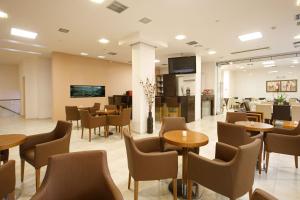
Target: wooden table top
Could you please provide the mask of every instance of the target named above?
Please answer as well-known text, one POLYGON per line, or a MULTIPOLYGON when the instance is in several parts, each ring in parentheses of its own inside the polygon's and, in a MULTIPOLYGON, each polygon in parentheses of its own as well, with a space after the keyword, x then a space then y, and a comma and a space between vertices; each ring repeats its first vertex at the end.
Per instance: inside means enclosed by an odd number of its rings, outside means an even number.
POLYGON ((165 141, 169 143, 180 147, 187 148, 193 148, 203 146, 207 144, 208 144, 209 139, 206 135, 199 132, 195 132, 193 131, 187 130, 187 135, 185 136, 182 135, 183 131, 184 130, 176 130, 172 131, 169 131, 165 133, 164 133, 163 137, 165 141))
POLYGON ((284 121, 282 127, 285 128, 289 129, 293 129, 297 127, 299 122, 297 121, 284 121))
POLYGON ((17 146, 25 142, 26 136, 27 135, 19 134, 8 134, 4 135, 0 135, 0 150, 5 150, 15 146, 17 146))
POLYGON ((274 127, 275 126, 266 123, 250 121, 237 121, 239 122, 235 122, 235 124, 245 126, 248 131, 260 131, 264 132, 267 131, 271 131, 274 127))

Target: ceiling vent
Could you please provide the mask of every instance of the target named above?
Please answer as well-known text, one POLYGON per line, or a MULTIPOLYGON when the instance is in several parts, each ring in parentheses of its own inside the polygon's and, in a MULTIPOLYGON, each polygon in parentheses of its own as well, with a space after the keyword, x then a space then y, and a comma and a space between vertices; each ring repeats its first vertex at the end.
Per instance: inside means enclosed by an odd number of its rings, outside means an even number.
POLYGON ((109 55, 114 56, 118 54, 115 52, 108 52, 107 55, 109 55))
POLYGON ((237 54, 246 53, 258 51, 271 49, 269 48, 271 47, 261 47, 263 48, 259 48, 246 50, 234 52, 231 52, 232 55, 237 54))
POLYGON ((142 23, 144 24, 147 24, 151 22, 152 20, 146 17, 143 18, 138 21, 142 23))
POLYGON ((58 31, 64 33, 69 33, 70 30, 69 30, 65 28, 59 28, 58 31))
POLYGON ((110 9, 115 12, 120 13, 127 9, 128 7, 117 1, 113 1, 110 5, 107 6, 108 9, 110 9))
POLYGON ((189 41, 191 42, 187 42, 186 44, 192 46, 198 44, 198 42, 196 41, 189 41))

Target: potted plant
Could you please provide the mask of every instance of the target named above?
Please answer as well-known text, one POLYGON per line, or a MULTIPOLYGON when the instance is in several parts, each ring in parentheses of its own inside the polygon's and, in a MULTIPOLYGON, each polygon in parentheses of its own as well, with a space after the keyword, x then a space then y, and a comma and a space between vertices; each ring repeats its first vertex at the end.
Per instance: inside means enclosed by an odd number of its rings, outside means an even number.
POLYGON ((148 78, 147 78, 145 82, 141 81, 140 82, 143 87, 145 96, 146 96, 146 100, 148 104, 148 110, 147 127, 147 133, 153 133, 153 121, 152 112, 152 108, 155 98, 156 85, 155 83, 151 83, 148 78))
POLYGON ((283 105, 286 100, 286 96, 282 93, 282 94, 277 95, 276 99, 275 99, 278 104, 279 105, 283 105))

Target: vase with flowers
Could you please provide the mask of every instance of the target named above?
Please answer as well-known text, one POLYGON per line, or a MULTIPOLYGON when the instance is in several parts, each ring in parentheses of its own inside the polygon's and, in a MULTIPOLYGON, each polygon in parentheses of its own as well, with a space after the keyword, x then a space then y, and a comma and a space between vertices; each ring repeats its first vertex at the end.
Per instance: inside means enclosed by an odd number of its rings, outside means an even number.
POLYGON ((153 133, 153 121, 152 112, 152 108, 155 98, 156 84, 149 81, 148 77, 144 83, 144 81, 140 81, 140 83, 142 86, 144 90, 144 93, 146 97, 146 99, 148 106, 148 110, 147 127, 147 133, 153 133))

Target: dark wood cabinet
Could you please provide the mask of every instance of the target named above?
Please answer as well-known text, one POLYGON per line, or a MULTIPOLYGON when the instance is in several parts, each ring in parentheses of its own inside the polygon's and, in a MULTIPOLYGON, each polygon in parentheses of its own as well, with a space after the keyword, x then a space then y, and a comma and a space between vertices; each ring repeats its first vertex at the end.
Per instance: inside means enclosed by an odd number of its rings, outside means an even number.
POLYGON ((170 74, 165 74, 167 75, 163 75, 163 95, 166 97, 173 97, 177 96, 177 86, 176 75, 170 74))
POLYGON ((181 105, 181 116, 185 118, 187 123, 194 121, 195 121, 195 96, 179 96, 179 102, 181 105))

